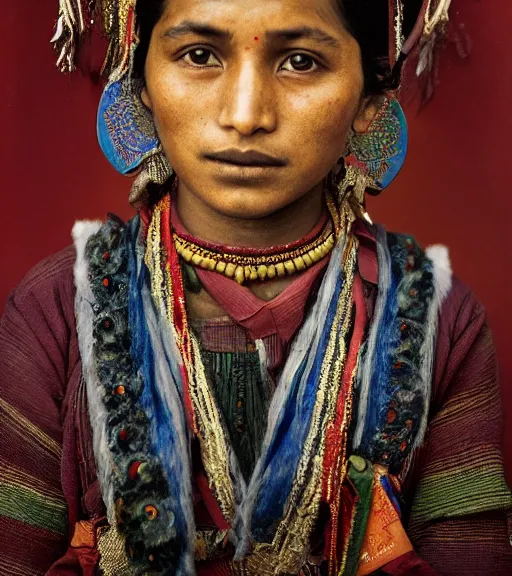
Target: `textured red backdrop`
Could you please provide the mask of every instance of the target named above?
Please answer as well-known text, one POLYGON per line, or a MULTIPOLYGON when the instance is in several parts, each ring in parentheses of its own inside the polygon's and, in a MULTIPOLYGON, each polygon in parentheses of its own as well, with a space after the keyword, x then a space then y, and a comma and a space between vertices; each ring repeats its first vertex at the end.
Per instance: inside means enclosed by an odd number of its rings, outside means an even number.
MULTIPOLYGON (((444 52, 435 96, 419 116, 414 105, 408 109, 411 138, 408 162, 396 182, 381 198, 370 201, 371 215, 390 229, 413 233, 423 245, 440 242, 449 245, 454 271, 471 286, 486 306, 498 349, 507 418, 506 439, 509 479, 512 469, 512 355, 509 342, 512 296, 509 220, 512 165, 511 153, 512 47, 509 28, 512 17, 511 0, 454 0, 454 19, 470 37, 474 46, 468 60, 461 62, 453 45, 444 52)), ((72 224, 77 218, 103 218, 107 210, 128 218, 132 212, 126 201, 129 182, 116 174, 101 155, 95 140, 95 109, 101 88, 79 73, 71 77, 61 76, 54 67, 54 55, 49 43, 58 0, 3 1, 0 22, 0 45, 3 66, 0 99, 3 216, 0 231, 0 311, 10 290, 20 281, 26 271, 43 257, 69 244, 72 224)))

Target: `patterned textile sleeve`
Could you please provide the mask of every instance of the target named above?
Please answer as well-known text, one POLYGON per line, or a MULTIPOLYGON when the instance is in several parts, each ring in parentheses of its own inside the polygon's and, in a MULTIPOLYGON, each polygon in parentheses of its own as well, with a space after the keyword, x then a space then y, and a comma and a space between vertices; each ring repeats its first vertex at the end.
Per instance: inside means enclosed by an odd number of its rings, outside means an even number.
POLYGON ((51 565, 67 548, 68 521, 74 525, 76 512, 69 509, 65 493, 76 479, 70 477, 61 479, 61 459, 67 448, 62 445, 63 431, 63 415, 67 410, 66 385, 69 379, 69 371, 76 368, 78 356, 76 348, 70 346, 74 329, 72 268, 75 252, 69 248, 36 267, 9 298, 0 326, 0 575, 35 576, 45 574, 51 565))
MULTIPOLYGON (((436 358, 434 393, 432 402, 429 429, 424 446, 411 471, 408 484, 415 487, 407 530, 418 556, 441 574, 453 576, 503 576, 512 574, 512 551, 507 530, 507 515, 512 507, 512 499, 504 479, 501 449, 502 430, 500 395, 495 354, 491 336, 485 320, 485 311, 469 290, 456 280, 453 289, 441 312, 436 358)), ((411 555, 408 566, 404 559, 386 567, 385 573, 398 575, 407 574, 428 575, 430 569, 417 556, 411 555)))

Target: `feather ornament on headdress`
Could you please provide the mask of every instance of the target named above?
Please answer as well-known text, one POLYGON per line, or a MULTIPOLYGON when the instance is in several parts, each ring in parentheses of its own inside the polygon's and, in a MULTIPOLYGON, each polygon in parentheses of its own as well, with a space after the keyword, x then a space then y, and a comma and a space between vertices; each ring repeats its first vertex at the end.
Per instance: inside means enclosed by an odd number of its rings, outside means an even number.
POLYGON ((434 64, 434 56, 435 48, 444 35, 449 21, 449 9, 451 4, 451 0, 427 0, 425 12, 423 34, 420 43, 420 55, 416 71, 417 77, 426 72, 431 74, 434 64))
POLYGON ((75 69, 75 55, 78 44, 82 36, 87 29, 94 24, 92 13, 86 13, 89 8, 93 9, 88 1, 87 6, 80 0, 60 0, 59 5, 59 13, 54 34, 51 41, 55 46, 55 48, 58 53, 57 66, 61 71, 69 73, 75 69))
POLYGON ((135 32, 136 28, 136 17, 135 12, 136 0, 59 0, 59 13, 52 42, 58 54, 57 66, 62 72, 69 73, 74 72, 76 65, 76 53, 85 34, 98 26, 109 41, 107 53, 101 73, 112 80, 118 79, 130 68, 130 58, 137 41, 135 32))
POLYGON ((389 0, 389 40, 390 44, 389 53, 390 64, 392 68, 397 64, 401 64, 419 43, 420 53, 416 74, 420 76, 424 73, 432 73, 434 52, 444 37, 449 19, 449 10, 452 0, 423 0, 421 4, 415 24, 408 36, 404 37, 403 29, 404 11, 407 4, 406 0, 389 0))

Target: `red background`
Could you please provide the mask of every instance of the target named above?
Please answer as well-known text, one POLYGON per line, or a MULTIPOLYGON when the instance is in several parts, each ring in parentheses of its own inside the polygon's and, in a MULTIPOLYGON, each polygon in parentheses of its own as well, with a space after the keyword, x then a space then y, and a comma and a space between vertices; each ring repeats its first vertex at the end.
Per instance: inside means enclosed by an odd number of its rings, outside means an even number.
MULTIPOLYGON (((468 59, 461 61, 453 44, 443 54, 435 95, 419 115, 416 106, 409 105, 410 151, 404 170, 386 194, 370 202, 371 215, 390 229, 412 233, 424 245, 441 242, 449 246, 454 271, 471 286, 487 308, 498 351, 506 417, 506 449, 509 480, 512 476, 512 358, 508 333, 511 323, 512 295, 509 222, 512 164, 511 150, 512 126, 510 106, 512 99, 512 45, 510 38, 511 0, 453 0, 454 25, 463 25, 474 46, 468 59)), ((79 73, 67 78, 57 72, 49 43, 58 0, 3 0, 0 21, 0 45, 3 66, 0 99, 3 216, 0 231, 0 311, 10 291, 36 261, 70 243, 70 231, 75 219, 104 217, 107 210, 126 218, 133 213, 126 200, 130 182, 117 175, 102 156, 95 139, 95 110, 101 88, 79 73)))

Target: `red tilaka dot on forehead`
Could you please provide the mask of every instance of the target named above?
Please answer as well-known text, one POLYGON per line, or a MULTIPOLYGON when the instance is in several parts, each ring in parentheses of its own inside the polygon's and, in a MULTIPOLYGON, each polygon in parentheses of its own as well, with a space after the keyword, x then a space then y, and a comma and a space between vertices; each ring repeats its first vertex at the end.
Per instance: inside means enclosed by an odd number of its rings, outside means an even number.
POLYGON ((254 41, 258 41, 259 39, 258 35, 257 37, 256 35, 254 38, 254 41))

